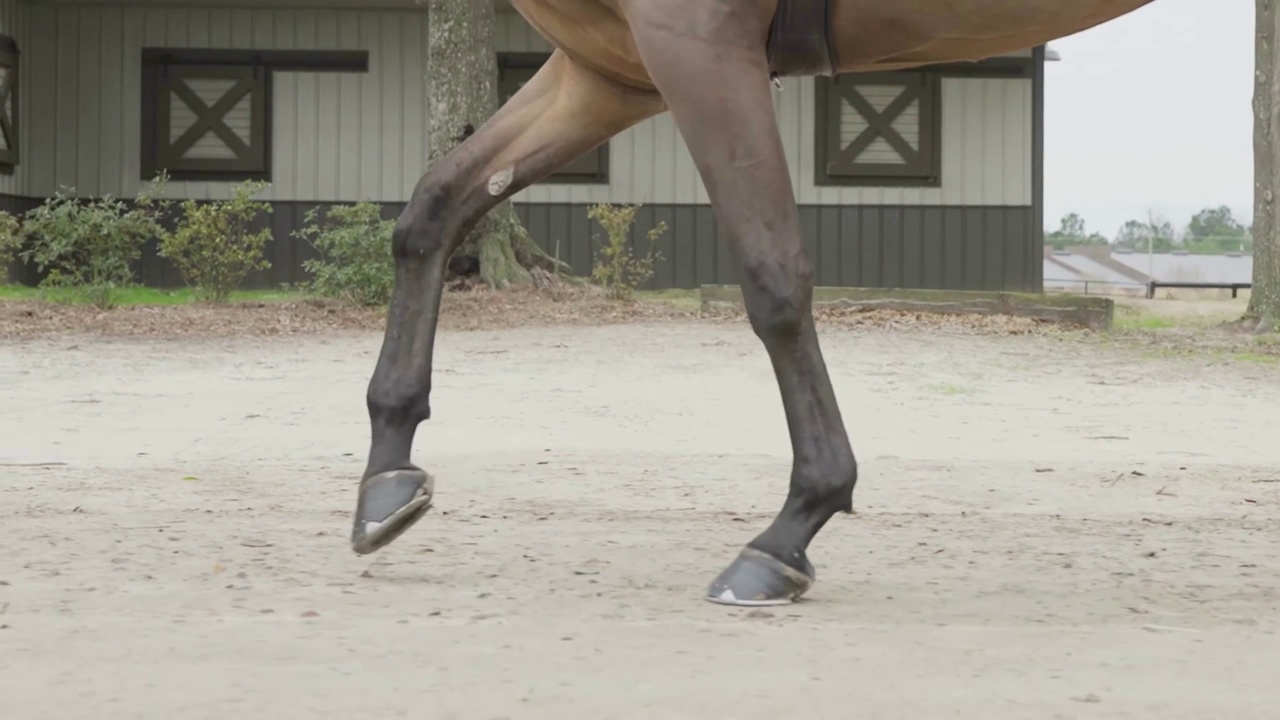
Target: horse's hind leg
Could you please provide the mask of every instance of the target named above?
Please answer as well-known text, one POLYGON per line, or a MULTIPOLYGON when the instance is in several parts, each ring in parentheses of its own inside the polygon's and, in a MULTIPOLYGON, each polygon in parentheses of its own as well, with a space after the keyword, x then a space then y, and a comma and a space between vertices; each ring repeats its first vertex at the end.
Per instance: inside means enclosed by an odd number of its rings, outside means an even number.
POLYGON ((416 427, 430 416, 429 403, 434 338, 448 259, 477 222, 497 204, 632 125, 665 109, 659 97, 626 88, 578 66, 557 50, 534 76, 484 125, 425 174, 395 228, 392 243, 395 266, 394 288, 382 348, 366 394, 372 433, 369 457, 360 487, 351 540, 356 553, 370 553, 393 541, 429 509, 433 490, 431 477, 409 462, 416 427))
POLYGON ((788 603, 807 590, 815 578, 805 550, 822 526, 838 511, 850 511, 857 467, 821 353, 811 311, 813 273, 806 259, 794 196, 773 109, 763 42, 768 21, 752 3, 725 3, 714 0, 653 0, 628 4, 627 15, 644 64, 667 103, 694 158, 714 206, 717 223, 737 255, 742 273, 742 288, 750 322, 772 360, 790 433, 794 456, 788 497, 776 518, 711 585, 708 599, 721 603, 751 605, 788 603))

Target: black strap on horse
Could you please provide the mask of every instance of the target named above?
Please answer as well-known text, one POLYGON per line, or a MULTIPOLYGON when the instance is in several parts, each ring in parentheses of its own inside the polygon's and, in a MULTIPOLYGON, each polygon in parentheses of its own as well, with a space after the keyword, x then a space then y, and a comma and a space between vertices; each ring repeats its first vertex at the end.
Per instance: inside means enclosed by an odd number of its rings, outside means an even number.
POLYGON ((767 54, 771 79, 788 76, 830 76, 835 74, 837 66, 836 52, 832 43, 832 11, 836 0, 779 0, 770 28, 767 43, 767 54))

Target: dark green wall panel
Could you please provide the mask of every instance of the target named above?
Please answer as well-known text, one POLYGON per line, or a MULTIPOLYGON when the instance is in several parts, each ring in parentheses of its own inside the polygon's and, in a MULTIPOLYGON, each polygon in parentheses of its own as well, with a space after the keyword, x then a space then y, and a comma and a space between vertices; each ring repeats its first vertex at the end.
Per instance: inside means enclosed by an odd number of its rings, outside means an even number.
MULTIPOLYGON (((801 206, 800 218, 806 246, 819 285, 841 286, 1040 291, 1042 252, 1029 207, 851 206, 801 206)), ((658 222, 666 222, 667 230, 655 245, 662 255, 649 288, 693 288, 703 284, 737 283, 736 262, 728 247, 717 237, 714 215, 710 206, 642 206, 632 232, 632 241, 645 249, 645 234, 658 222)), ((539 245, 569 264, 576 275, 589 275, 603 232, 587 215, 587 204, 538 205, 516 204, 517 213, 539 245)), ((311 208, 330 204, 274 202, 272 217, 261 219, 260 226, 272 228, 274 238, 267 251, 273 266, 246 279, 248 288, 270 288, 307 279, 302 263, 316 254, 307 242, 292 236, 311 208)), ((147 247, 138 271, 141 282, 158 287, 180 287, 183 281, 171 264, 156 255, 154 242, 147 247)), ((0 207, 21 213, 38 202, 24 198, 0 198, 0 207)), ((404 204, 385 204, 383 217, 394 218, 403 210, 404 204)), ((29 282, 29 271, 17 276, 29 282)))
MULTIPOLYGON (((930 288, 1039 291, 1039 282, 1032 259, 1041 257, 1040 239, 1033 231, 1031 207, 829 206, 801 206, 800 212, 806 247, 820 285, 839 286, 930 288)), ((728 247, 717 238, 713 211, 708 206, 647 206, 640 209, 631 237, 635 248, 646 249, 645 235, 658 221, 667 223, 667 231, 655 246, 662 255, 649 288, 692 288, 705 283, 737 283, 736 264, 728 247)), ((549 209, 539 206, 520 206, 521 216, 527 218, 530 231, 538 243, 551 252, 557 240, 575 248, 570 262, 576 273, 588 273, 603 232, 592 222, 585 222, 587 205, 566 205, 549 209), (566 222, 542 222, 543 215, 551 217, 567 212, 572 218, 566 222)))
MULTIPOLYGON (((9 267, 0 266, 0 281, 32 285, 38 282, 34 267, 16 261, 9 267)), ((8 195, 0 195, 0 210, 15 216, 20 216, 39 205, 40 201, 35 199, 8 195)))

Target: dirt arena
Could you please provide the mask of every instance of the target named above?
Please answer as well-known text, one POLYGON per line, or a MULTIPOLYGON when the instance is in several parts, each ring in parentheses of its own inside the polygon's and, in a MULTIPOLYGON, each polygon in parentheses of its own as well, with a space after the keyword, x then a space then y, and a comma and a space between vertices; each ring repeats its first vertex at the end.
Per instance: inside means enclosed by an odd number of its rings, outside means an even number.
POLYGON ((838 719, 1263 718, 1276 714, 1280 649, 1280 367, 1273 356, 1230 351, 1172 352, 1157 341, 1132 343, 1068 333, 1027 335, 824 327, 822 341, 861 468, 855 515, 833 519, 811 550, 819 579, 806 601, 786 608, 741 611, 702 601, 704 586, 772 516, 786 492, 791 453, 768 359, 744 323, 668 321, 443 332, 439 340, 432 420, 421 430, 415 458, 438 476, 436 510, 398 543, 371 558, 348 551, 349 519, 368 441, 364 391, 381 338, 375 330, 207 340, 68 336, 0 339, 0 715, 7 720, 220 720, 628 718, 838 719))

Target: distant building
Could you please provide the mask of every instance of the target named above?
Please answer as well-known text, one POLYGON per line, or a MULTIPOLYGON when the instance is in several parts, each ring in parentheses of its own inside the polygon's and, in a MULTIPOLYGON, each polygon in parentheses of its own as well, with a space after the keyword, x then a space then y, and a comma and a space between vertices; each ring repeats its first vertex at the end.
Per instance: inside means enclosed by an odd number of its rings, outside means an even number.
POLYGON ((1113 250, 1108 246, 1070 246, 1061 250, 1045 247, 1043 254, 1044 290, 1082 292, 1086 283, 1090 284, 1090 293, 1141 294, 1148 280, 1218 283, 1251 283, 1253 263, 1252 255, 1240 253, 1216 255, 1200 255, 1181 252, 1147 254, 1143 252, 1113 250))

